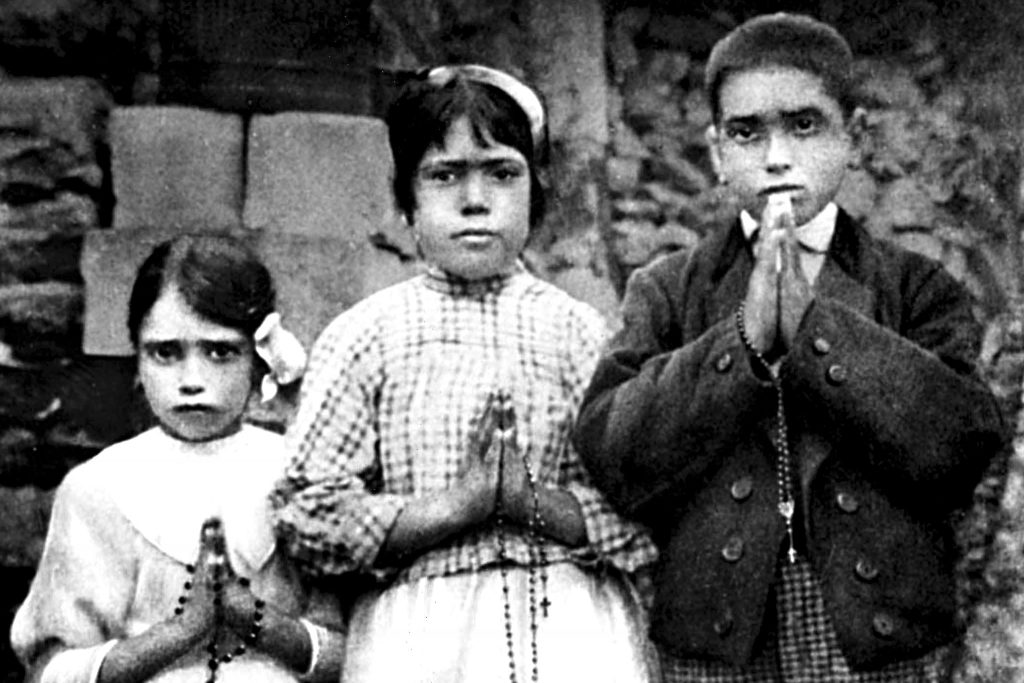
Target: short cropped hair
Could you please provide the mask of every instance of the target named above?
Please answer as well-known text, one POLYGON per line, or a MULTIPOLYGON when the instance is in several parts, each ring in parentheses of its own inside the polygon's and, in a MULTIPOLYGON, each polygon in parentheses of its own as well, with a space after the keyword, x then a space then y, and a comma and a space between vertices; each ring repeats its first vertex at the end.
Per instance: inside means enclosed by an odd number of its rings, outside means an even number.
POLYGON ((853 88, 852 66, 853 56, 847 41, 831 26, 805 15, 780 12, 756 17, 740 25, 719 41, 712 49, 705 70, 705 87, 715 121, 719 121, 721 114, 719 97, 722 86, 729 75, 744 71, 773 66, 790 67, 816 75, 821 79, 826 93, 837 101, 845 116, 849 116, 855 106, 853 88))
POLYGON ((530 179, 530 226, 535 229, 543 219, 546 207, 545 194, 537 169, 546 153, 535 144, 528 116, 510 96, 498 87, 456 75, 441 86, 428 81, 425 72, 406 83, 390 106, 385 117, 394 164, 393 190, 397 206, 411 224, 417 204, 414 189, 414 182, 420 162, 431 147, 443 145, 452 123, 465 116, 478 143, 484 144, 487 135, 495 142, 514 148, 521 153, 528 163, 530 179))
POLYGON ((226 235, 209 234, 180 236, 157 245, 139 268, 129 299, 128 328, 132 346, 138 348, 140 328, 155 303, 168 287, 175 286, 185 302, 197 315, 216 324, 234 329, 251 338, 262 322, 275 308, 276 293, 271 274, 255 252, 240 240, 226 235))

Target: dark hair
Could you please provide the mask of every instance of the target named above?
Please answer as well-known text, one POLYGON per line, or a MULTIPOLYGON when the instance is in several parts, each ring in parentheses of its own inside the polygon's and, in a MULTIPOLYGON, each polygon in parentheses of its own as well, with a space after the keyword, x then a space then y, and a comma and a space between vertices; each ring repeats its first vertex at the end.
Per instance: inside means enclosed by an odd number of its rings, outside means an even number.
POLYGON ((715 122, 720 121, 721 111, 719 97, 721 88, 727 77, 734 73, 772 66, 792 67, 820 77, 827 94, 836 100, 845 116, 850 116, 855 106, 852 72, 852 52, 847 42, 833 27, 808 16, 781 12, 756 17, 742 24, 729 33, 714 46, 705 69, 705 87, 715 122))
POLYGON ((271 274, 255 252, 240 240, 226 235, 183 235, 157 245, 139 268, 129 299, 128 328, 132 345, 137 348, 141 325, 157 300, 169 285, 175 286, 189 307, 204 319, 239 331, 247 337, 251 337, 267 315, 274 310, 276 295, 271 274))
POLYGON ((417 169, 429 148, 443 145, 447 133, 452 124, 461 117, 467 117, 477 142, 484 145, 487 134, 494 142, 514 148, 522 154, 528 163, 530 178, 530 227, 536 228, 543 219, 546 207, 545 192, 536 168, 546 154, 546 150, 535 148, 528 117, 512 98, 498 87, 459 76, 454 77, 441 86, 427 81, 426 72, 406 83, 388 109, 386 119, 394 166, 393 190, 397 206, 411 223, 417 205, 413 187, 417 169))

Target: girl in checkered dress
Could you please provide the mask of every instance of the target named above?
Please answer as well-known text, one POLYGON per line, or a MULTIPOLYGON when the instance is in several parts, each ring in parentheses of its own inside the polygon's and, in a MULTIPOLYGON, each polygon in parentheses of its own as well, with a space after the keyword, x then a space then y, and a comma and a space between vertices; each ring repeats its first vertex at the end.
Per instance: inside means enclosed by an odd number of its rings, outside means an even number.
POLYGON ((569 441, 574 415, 605 338, 605 326, 598 312, 527 272, 519 259, 531 227, 540 223, 545 203, 537 169, 546 143, 543 110, 537 94, 506 73, 485 67, 465 65, 434 68, 411 80, 390 109, 387 121, 396 166, 394 192, 425 262, 425 273, 362 300, 331 323, 314 346, 296 420, 289 433, 294 457, 273 498, 283 547, 311 574, 362 577, 368 585, 352 608, 343 679, 347 683, 386 681, 460 682, 511 680, 637 683, 655 680, 638 581, 656 553, 642 526, 622 519, 597 492, 569 441))

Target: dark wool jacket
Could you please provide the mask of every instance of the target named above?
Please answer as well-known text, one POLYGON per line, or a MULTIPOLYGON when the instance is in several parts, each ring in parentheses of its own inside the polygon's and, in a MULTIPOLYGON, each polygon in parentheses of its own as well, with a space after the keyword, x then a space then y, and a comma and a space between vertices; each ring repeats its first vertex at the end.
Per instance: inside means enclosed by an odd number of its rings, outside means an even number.
MULTIPOLYGON (((1005 427, 996 402, 973 368, 981 340, 969 295, 938 263, 873 238, 841 210, 830 250, 815 286, 815 298, 781 367, 798 500, 798 548, 813 562, 843 652, 854 668, 868 669, 924 654, 955 637, 952 513, 967 504, 985 466, 1005 441, 1005 427)), ((624 300, 624 325, 597 368, 577 422, 575 442, 598 485, 624 513, 651 526, 662 552, 652 616, 652 638, 676 656, 747 663, 773 625, 772 590, 786 530, 777 509, 776 455, 770 441, 776 405, 773 384, 755 371, 737 333, 734 312, 745 295, 754 259, 737 222, 710 235, 691 255, 668 255, 631 275, 624 300)))

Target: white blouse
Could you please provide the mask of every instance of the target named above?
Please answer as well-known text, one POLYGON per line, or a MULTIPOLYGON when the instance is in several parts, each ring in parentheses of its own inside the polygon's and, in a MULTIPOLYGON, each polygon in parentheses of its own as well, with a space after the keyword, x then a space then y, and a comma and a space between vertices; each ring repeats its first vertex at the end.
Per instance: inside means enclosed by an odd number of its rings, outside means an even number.
MULTIPOLYGON (((222 519, 229 560, 236 573, 251 580, 254 593, 284 612, 337 627, 342 623, 337 598, 305 590, 295 569, 276 549, 266 496, 283 470, 286 459, 281 436, 247 425, 236 434, 216 441, 198 444, 182 442, 156 428, 108 448, 70 472, 56 492, 44 553, 28 596, 16 614, 11 631, 12 646, 33 677, 48 683, 95 683, 104 657, 118 640, 136 636, 172 616, 187 576, 185 565, 197 560, 202 522, 215 516, 222 519)), ((220 683, 261 681, 287 683, 298 678, 291 670, 254 650, 217 669, 220 683)), ((151 679, 165 683, 207 679, 205 646, 200 646, 151 679)), ((341 650, 340 642, 322 643, 328 657, 341 650)))

